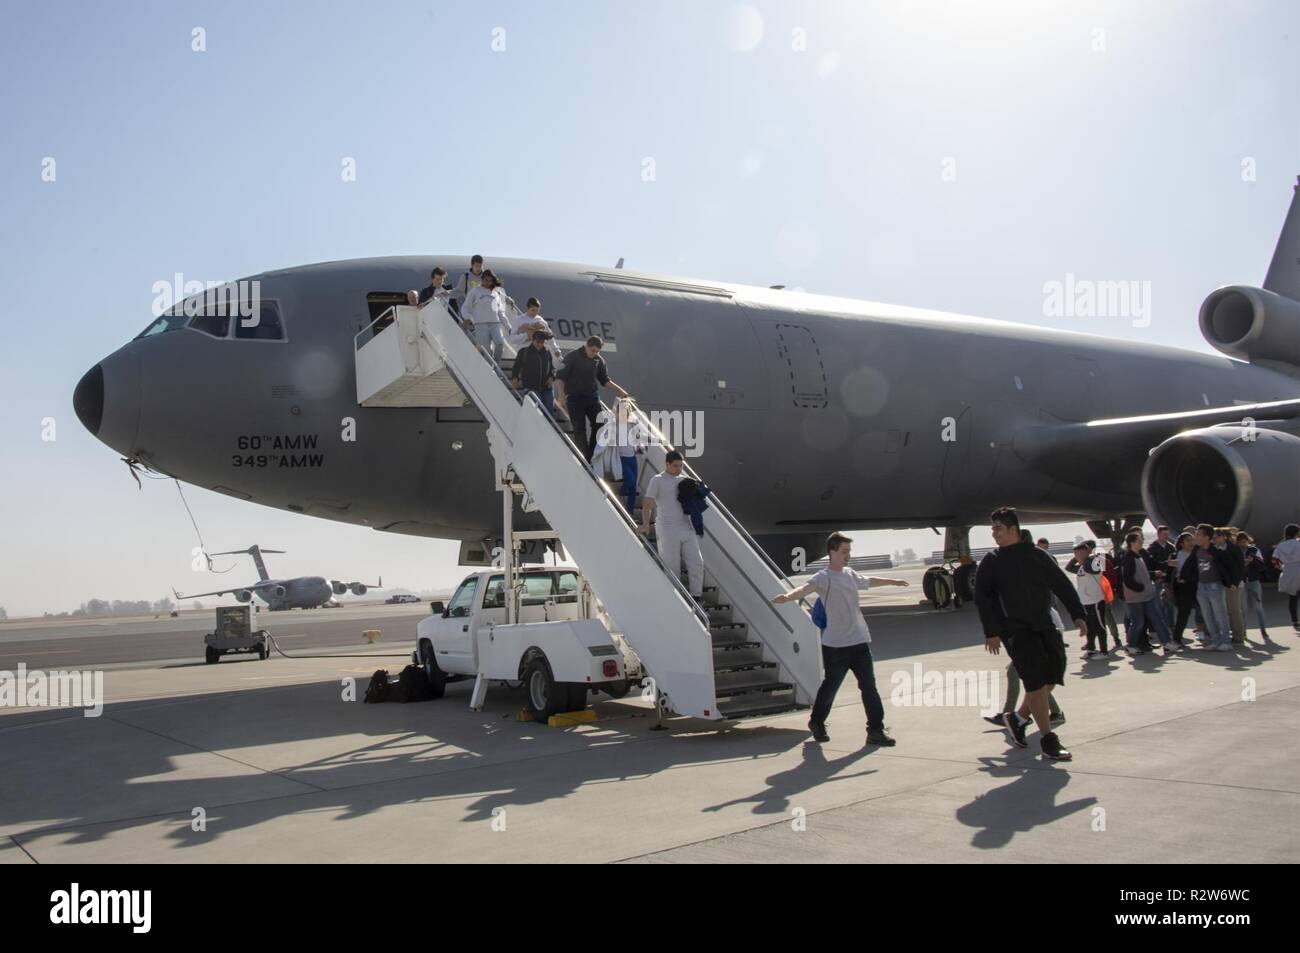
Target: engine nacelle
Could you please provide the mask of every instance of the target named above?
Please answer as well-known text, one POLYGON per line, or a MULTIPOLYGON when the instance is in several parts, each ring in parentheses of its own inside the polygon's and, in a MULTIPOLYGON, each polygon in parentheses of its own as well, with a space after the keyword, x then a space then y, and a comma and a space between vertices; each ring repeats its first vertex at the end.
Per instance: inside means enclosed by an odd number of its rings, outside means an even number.
POLYGON ((335 580, 330 583, 334 595, 343 595, 349 590, 346 584, 340 581, 335 580))
POLYGON ((277 599, 285 597, 287 590, 283 585, 277 585, 272 588, 272 593, 277 599))
POLYGON ((1215 290, 1204 300, 1199 313, 1200 328, 1207 342, 1224 354, 1254 363, 1280 363, 1292 368, 1300 368, 1300 302, 1261 288, 1246 286, 1226 286, 1215 290))
POLYGON ((242 603, 247 603, 251 601, 253 593, 249 590, 246 589, 235 592, 235 596, 238 601, 242 603))
POLYGON ((1202 523, 1242 528, 1265 544, 1278 541, 1286 524, 1300 521, 1300 492, 1296 492, 1300 467, 1300 437, 1288 430, 1265 429, 1258 426, 1224 425, 1189 431, 1171 437, 1152 450, 1143 470, 1141 489, 1147 515, 1155 522, 1167 524, 1176 533, 1184 526, 1202 523))
POLYGON ((348 587, 352 594, 358 596, 364 595, 367 591, 367 586, 358 582, 353 582, 348 587))

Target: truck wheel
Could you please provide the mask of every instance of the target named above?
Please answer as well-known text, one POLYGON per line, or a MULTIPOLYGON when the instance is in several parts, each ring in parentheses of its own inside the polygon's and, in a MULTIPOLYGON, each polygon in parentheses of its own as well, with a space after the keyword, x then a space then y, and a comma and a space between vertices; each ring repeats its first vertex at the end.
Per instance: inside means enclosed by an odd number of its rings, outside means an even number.
POLYGON ((564 710, 567 711, 581 711, 586 709, 589 696, 589 686, 581 683, 569 683, 568 688, 568 703, 564 710))
POLYGON ((630 687, 627 679, 621 679, 616 681, 605 683, 601 686, 602 690, 615 699, 622 699, 629 693, 630 687))
POLYGON ((267 642, 263 642, 258 645, 257 654, 261 660, 266 660, 270 654, 267 642))
POLYGON ((428 641, 421 641, 420 646, 420 663, 427 677, 431 698, 438 699, 444 697, 446 682, 446 675, 437 664, 435 655, 428 641))
POLYGON ((206 664, 215 664, 219 658, 219 653, 211 646, 206 646, 205 659, 206 664))
POLYGON ((544 657, 539 655, 531 658, 525 666, 522 679, 525 689, 525 705, 536 721, 546 722, 551 715, 567 710, 568 696, 567 686, 562 686, 555 682, 549 666, 544 657))

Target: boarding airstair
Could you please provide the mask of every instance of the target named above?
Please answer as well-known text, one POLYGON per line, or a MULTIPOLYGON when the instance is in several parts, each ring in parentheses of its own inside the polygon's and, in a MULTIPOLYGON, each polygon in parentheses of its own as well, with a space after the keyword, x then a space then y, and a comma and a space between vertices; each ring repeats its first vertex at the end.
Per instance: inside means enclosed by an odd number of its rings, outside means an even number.
MULTIPOLYGON (((793 586, 716 496, 710 496, 701 544, 706 570, 705 598, 697 603, 679 577, 668 571, 625 508, 532 393, 522 399, 484 349, 476 345, 439 300, 421 306, 394 306, 356 336, 357 403, 367 407, 457 407, 471 404, 485 417, 498 488, 506 491, 507 508, 517 493, 526 512, 540 510, 651 677, 660 706, 677 714, 711 720, 731 719, 785 711, 812 704, 821 676, 820 639, 805 606, 795 603, 773 605, 770 597, 793 586)), ((655 438, 647 450, 642 480, 662 469, 669 449, 647 414, 631 404, 637 422, 655 438)))

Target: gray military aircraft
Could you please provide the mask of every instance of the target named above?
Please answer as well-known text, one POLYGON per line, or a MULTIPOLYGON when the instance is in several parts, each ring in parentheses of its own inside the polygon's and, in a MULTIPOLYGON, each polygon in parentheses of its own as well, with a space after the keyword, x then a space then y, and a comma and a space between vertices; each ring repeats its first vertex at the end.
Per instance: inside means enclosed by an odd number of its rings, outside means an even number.
MULTIPOLYGON (((1176 527, 1201 521, 1239 526, 1270 542, 1300 510, 1300 200, 1294 197, 1263 287, 1232 285, 1210 292, 1199 312, 1202 334, 1224 357, 1094 335, 812 294, 587 266, 515 259, 489 260, 514 297, 539 296, 561 343, 573 346, 595 333, 606 339, 610 374, 647 408, 705 412, 704 454, 691 463, 777 560, 788 566, 794 546, 816 560, 830 529, 945 527, 949 553, 966 553, 968 529, 1000 504, 1015 504, 1027 521, 1087 520, 1100 536, 1152 517, 1176 527)), ((453 276, 464 256, 443 255, 332 261, 260 274, 260 319, 253 328, 213 312, 172 310, 88 371, 76 387, 73 406, 85 427, 129 461, 242 500, 390 532, 460 540, 484 552, 500 537, 500 509, 483 420, 473 408, 385 408, 357 406, 353 337, 441 263, 453 276)), ((955 584, 968 592, 974 572, 964 566, 955 584)))
POLYGON ((240 602, 248 603, 255 595, 267 604, 270 611, 294 609, 314 609, 326 604, 336 595, 342 595, 349 591, 358 596, 363 595, 371 588, 382 588, 382 576, 374 587, 358 582, 346 583, 317 576, 304 576, 285 579, 270 579, 263 557, 267 553, 284 553, 285 551, 259 548, 255 543, 250 549, 209 554, 213 556, 226 555, 248 555, 252 557, 259 575, 259 581, 245 586, 237 586, 216 591, 183 595, 173 589, 177 602, 204 596, 234 595, 240 602))

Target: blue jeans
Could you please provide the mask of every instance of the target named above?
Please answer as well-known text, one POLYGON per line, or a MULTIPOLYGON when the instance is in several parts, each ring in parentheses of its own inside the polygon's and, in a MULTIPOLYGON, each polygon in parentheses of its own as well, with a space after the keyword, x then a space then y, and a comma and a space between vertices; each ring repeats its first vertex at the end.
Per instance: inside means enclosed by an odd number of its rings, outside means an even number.
POLYGON ((620 456, 622 467, 622 476, 621 494, 625 499, 629 515, 633 512, 637 496, 638 484, 639 461, 635 455, 630 457, 620 456))
POLYGON ((1262 587, 1262 580, 1246 580, 1243 584, 1248 607, 1253 607, 1262 633, 1266 628, 1266 619, 1263 606, 1262 587))
POLYGON ((1148 629, 1155 629, 1159 641, 1162 646, 1168 644, 1172 638, 1159 598, 1138 602, 1126 602, 1126 610, 1128 633, 1128 645, 1133 646, 1144 626, 1148 629))
POLYGON ((1221 582, 1201 582, 1198 587, 1197 596, 1198 604, 1204 617, 1205 629, 1211 645, 1230 644, 1231 636, 1225 589, 1221 582))
POLYGON ((840 648, 823 645, 824 679, 818 691, 811 713, 811 722, 824 726, 837 692, 849 670, 855 674, 866 711, 868 731, 884 730, 884 712, 883 703, 874 681, 873 659, 868 644, 864 642, 856 645, 840 648))
POLYGON ((551 388, 535 389, 529 388, 525 388, 524 394, 531 393, 536 395, 553 419, 555 415, 554 393, 551 388))

